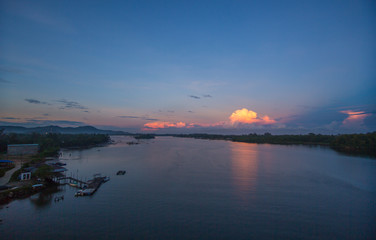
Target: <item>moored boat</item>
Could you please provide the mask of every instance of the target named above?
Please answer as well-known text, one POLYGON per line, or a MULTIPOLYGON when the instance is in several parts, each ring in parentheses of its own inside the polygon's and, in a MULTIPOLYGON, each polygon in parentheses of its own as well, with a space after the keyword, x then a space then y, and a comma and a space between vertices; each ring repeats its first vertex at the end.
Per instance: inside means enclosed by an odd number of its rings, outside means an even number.
POLYGON ((117 175, 123 175, 127 172, 124 170, 119 170, 117 173, 117 175))

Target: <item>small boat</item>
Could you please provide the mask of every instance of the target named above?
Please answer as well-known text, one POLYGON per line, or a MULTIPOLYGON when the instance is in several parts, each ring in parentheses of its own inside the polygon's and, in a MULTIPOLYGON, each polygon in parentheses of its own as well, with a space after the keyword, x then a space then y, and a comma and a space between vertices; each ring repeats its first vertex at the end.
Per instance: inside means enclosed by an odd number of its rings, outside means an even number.
POLYGON ((68 164, 62 162, 58 162, 53 165, 60 166, 64 166, 68 164))
POLYGON ((69 183, 69 185, 73 187, 77 187, 78 186, 77 182, 72 182, 74 183, 69 183))
POLYGON ((106 176, 103 178, 103 182, 106 182, 110 180, 110 177, 106 176))
POLYGON ((76 197, 81 196, 88 196, 92 195, 95 191, 95 189, 91 188, 87 188, 89 189, 82 189, 76 192, 75 195, 76 197))
POLYGON ((78 191, 75 193, 76 198, 78 196, 83 196, 83 190, 82 189, 78 191))
POLYGON ((117 173, 117 175, 123 175, 127 172, 124 170, 119 170, 117 173))

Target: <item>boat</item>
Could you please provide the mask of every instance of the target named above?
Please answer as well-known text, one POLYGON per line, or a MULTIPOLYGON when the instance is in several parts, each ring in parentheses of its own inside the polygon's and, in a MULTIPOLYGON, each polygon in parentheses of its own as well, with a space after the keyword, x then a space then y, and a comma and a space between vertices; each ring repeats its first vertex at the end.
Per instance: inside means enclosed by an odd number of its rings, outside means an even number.
POLYGON ((106 182, 110 180, 110 177, 106 176, 103 178, 103 182, 106 182))
POLYGON ((86 189, 82 189, 76 192, 75 195, 76 197, 81 196, 89 196, 93 194, 94 193, 96 189, 92 188, 88 188, 86 189))
POLYGON ((78 186, 77 182, 72 182, 74 183, 69 183, 69 185, 73 187, 77 187, 78 186))
POLYGON ((78 196, 83 196, 83 190, 82 189, 78 191, 75 193, 76 198, 78 196))
POLYGON ((119 170, 117 173, 117 175, 123 175, 127 172, 124 170, 119 170))
POLYGON ((62 162, 58 162, 53 165, 60 166, 64 166, 68 164, 62 162))

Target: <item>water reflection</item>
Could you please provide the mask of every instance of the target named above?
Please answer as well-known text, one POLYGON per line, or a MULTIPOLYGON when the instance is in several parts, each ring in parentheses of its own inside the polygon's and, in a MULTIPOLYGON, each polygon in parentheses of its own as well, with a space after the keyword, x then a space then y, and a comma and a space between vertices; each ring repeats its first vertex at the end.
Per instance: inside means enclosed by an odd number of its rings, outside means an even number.
POLYGON ((235 189, 237 198, 241 201, 242 205, 247 205, 255 189, 257 178, 257 172, 258 164, 257 159, 259 154, 258 149, 256 144, 236 143, 230 142, 231 155, 231 159, 232 169, 234 189, 235 189))
POLYGON ((37 208, 44 208, 50 206, 53 201, 54 201, 56 193, 60 192, 62 191, 61 187, 57 186, 55 187, 50 187, 46 189, 41 192, 34 195, 29 198, 30 202, 37 208))
POLYGON ((65 149, 59 152, 59 159, 62 160, 80 160, 82 157, 82 151, 81 149, 77 150, 67 149, 65 149))

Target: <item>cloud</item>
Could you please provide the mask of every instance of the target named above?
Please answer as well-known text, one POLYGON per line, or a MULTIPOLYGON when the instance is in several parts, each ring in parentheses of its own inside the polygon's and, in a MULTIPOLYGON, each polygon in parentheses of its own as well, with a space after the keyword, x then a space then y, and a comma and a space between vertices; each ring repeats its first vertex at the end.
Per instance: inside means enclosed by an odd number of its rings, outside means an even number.
POLYGON ((117 116, 120 118, 125 118, 134 119, 138 119, 142 117, 134 116, 117 116))
POLYGON ((27 102, 33 104, 47 104, 48 106, 48 103, 47 102, 43 102, 35 99, 23 99, 27 102))
POLYGON ((21 118, 9 117, 1 117, 1 119, 8 120, 18 120, 21 118))
POLYGON ((132 119, 140 119, 148 121, 158 121, 158 119, 154 118, 145 117, 135 116, 130 116, 127 115, 123 116, 118 116, 119 118, 132 119))
POLYGON ((190 98, 196 99, 200 99, 200 97, 193 95, 189 95, 190 98))
POLYGON ((61 125, 78 126, 85 125, 85 123, 83 122, 78 121, 62 120, 52 120, 34 119, 30 119, 26 120, 27 123, 31 123, 39 125, 61 125))
POLYGON ((7 83, 5 84, 11 83, 11 82, 2 78, 0 78, 0 83, 7 83))
POLYGON ((87 125, 86 123, 78 121, 62 120, 56 120, 36 119, 38 118, 32 119, 26 119, 16 118, 12 119, 8 118, 3 118, 1 119, 12 120, 19 120, 15 122, 13 121, 0 121, 0 125, 1 124, 9 126, 19 126, 30 127, 47 126, 51 125, 66 126, 82 126, 87 125))
MULTIPOLYGON (((268 116, 258 117, 257 113, 253 111, 252 111, 245 108, 234 111, 230 117, 229 116, 230 121, 222 121, 214 123, 186 123, 181 121, 179 122, 157 121, 144 124, 144 128, 142 130, 146 131, 150 131, 150 130, 154 131, 163 129, 178 128, 183 129, 181 128, 188 129, 201 129, 205 128, 209 129, 213 128, 218 129, 227 129, 232 128, 237 125, 242 124, 241 126, 246 127, 244 124, 255 124, 251 126, 258 125, 256 126, 261 127, 264 125, 271 125, 276 123, 276 121, 268 116)), ((191 110, 187 112, 192 112, 191 110)))
POLYGON ((351 127, 363 125, 363 122, 365 118, 372 115, 372 114, 364 112, 365 111, 359 111, 347 110, 343 110, 345 111, 340 111, 340 113, 347 114, 348 116, 347 118, 343 120, 342 124, 346 127, 351 127))
POLYGON ((66 99, 63 99, 55 101, 63 104, 63 106, 59 108, 62 109, 77 109, 84 110, 88 109, 88 108, 78 103, 79 102, 64 100, 66 99))
POLYGON ((142 130, 157 130, 165 128, 183 128, 187 126, 187 124, 183 122, 171 123, 172 122, 155 121, 157 122, 153 122, 144 124, 144 129, 142 130))
POLYGON ((268 125, 276 123, 276 121, 268 116, 266 115, 263 117, 258 117, 258 114, 254 111, 245 108, 234 111, 229 118, 232 125, 241 124, 249 124, 264 125, 268 125))

